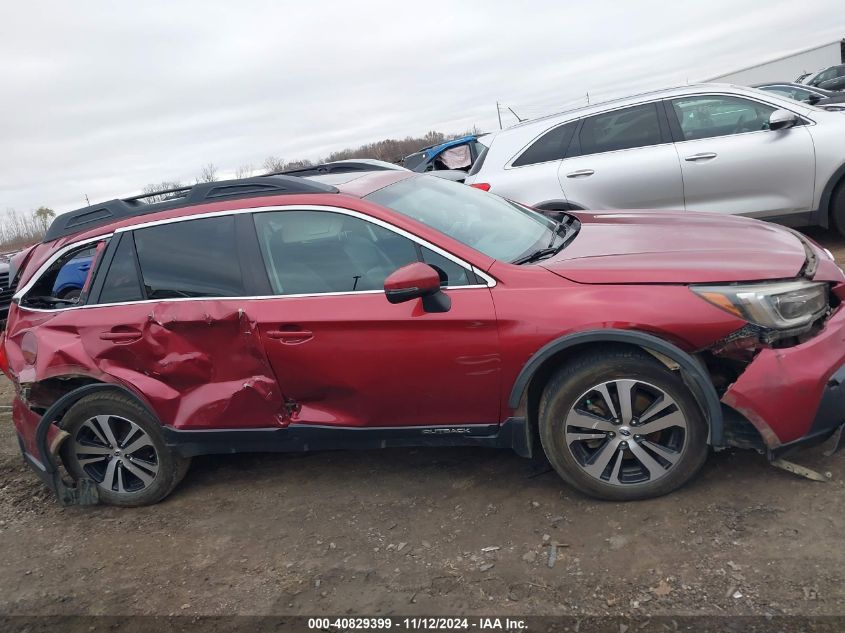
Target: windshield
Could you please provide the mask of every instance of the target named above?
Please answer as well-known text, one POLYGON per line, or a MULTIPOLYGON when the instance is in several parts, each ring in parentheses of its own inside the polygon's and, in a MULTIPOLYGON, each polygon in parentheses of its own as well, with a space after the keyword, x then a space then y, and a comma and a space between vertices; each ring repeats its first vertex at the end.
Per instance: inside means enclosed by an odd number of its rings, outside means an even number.
POLYGON ((402 180, 370 194, 364 198, 387 207, 435 229, 493 258, 510 262, 516 260, 537 249, 547 246, 555 234, 557 224, 536 212, 475 188, 429 176, 420 176, 402 180))

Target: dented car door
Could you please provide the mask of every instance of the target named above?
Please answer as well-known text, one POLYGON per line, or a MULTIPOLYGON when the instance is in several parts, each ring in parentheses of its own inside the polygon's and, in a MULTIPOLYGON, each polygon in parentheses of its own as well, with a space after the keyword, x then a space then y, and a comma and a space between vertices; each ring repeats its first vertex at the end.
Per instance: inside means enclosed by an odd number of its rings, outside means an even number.
MULTIPOLYGON (((91 292, 92 298, 85 307, 69 311, 83 351, 104 374, 136 387, 147 396, 165 424, 182 429, 267 427, 285 424, 284 401, 263 348, 255 321, 246 308, 250 282, 243 272, 234 215, 159 224, 117 234, 114 243, 106 254, 91 292)), ((69 345, 73 345, 73 332, 68 332, 69 345)))
POLYGON ((256 318, 266 352, 295 421, 312 424, 370 427, 490 424, 499 422, 500 359, 495 314, 490 290, 471 270, 385 227, 342 211, 292 210, 255 214, 257 234, 275 297, 253 302, 248 310, 256 318), (426 313, 418 300, 395 306, 387 301, 383 290, 384 278, 396 269, 416 260, 438 266, 452 307, 444 313, 426 313))

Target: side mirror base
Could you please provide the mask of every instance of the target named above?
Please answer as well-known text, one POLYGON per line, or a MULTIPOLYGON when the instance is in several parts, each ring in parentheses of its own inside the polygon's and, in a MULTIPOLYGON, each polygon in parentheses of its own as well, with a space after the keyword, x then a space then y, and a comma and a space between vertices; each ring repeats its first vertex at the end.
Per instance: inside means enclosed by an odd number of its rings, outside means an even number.
POLYGON ((428 313, 443 313, 448 312, 451 308, 451 298, 442 291, 438 291, 435 293, 422 297, 422 301, 423 309, 428 313))
POLYGON ((431 266, 421 262, 416 262, 402 267, 387 277, 384 284, 385 298, 392 304, 397 304, 421 298, 424 311, 432 313, 440 313, 449 311, 451 307, 451 300, 441 289, 441 272, 431 266))

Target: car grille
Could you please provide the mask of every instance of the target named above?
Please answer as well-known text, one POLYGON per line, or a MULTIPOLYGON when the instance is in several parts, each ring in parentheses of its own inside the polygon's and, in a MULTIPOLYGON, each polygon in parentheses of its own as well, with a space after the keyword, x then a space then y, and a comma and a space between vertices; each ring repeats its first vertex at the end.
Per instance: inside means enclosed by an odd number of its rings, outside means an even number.
POLYGON ((14 293, 14 289, 10 287, 9 280, 9 276, 8 272, 2 272, 0 275, 0 319, 5 318, 11 300, 14 293))

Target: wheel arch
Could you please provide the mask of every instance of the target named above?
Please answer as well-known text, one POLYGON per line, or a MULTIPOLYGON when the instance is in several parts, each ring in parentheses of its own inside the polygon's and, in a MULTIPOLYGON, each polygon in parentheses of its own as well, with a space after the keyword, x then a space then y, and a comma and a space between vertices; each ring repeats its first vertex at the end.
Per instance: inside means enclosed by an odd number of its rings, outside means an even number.
POLYGON ((841 185, 845 186, 845 162, 831 175, 822 191, 818 208, 818 224, 824 228, 829 228, 832 224, 832 220, 831 216, 834 210, 832 207, 832 197, 837 188, 841 185))
POLYGON ((508 406, 513 410, 523 410, 531 426, 536 424, 538 417, 537 404, 543 388, 554 370, 575 354, 604 346, 627 346, 640 348, 655 357, 665 365, 673 369, 675 365, 701 408, 709 427, 709 443, 714 446, 724 446, 724 427, 720 400, 705 368, 693 357, 675 345, 657 336, 643 332, 613 329, 601 329, 566 335, 552 341, 536 352, 523 367, 514 383, 509 396, 508 406))
POLYGON ((557 199, 553 200, 549 200, 533 205, 533 208, 542 211, 581 211, 585 210, 581 206, 574 204, 562 199, 557 199))
POLYGON ((48 439, 50 426, 61 419, 69 409, 83 398, 97 393, 112 392, 123 395, 130 398, 146 411, 155 420, 159 419, 152 407, 146 402, 144 398, 128 387, 121 384, 104 382, 84 376, 63 376, 44 380, 37 384, 42 386, 53 381, 60 381, 72 385, 56 398, 43 414, 36 428, 35 440, 39 458, 49 473, 56 472, 55 454, 59 451, 60 443, 51 450, 48 439))

